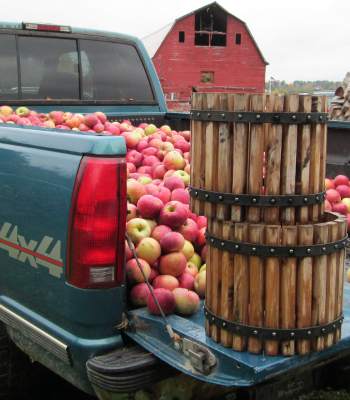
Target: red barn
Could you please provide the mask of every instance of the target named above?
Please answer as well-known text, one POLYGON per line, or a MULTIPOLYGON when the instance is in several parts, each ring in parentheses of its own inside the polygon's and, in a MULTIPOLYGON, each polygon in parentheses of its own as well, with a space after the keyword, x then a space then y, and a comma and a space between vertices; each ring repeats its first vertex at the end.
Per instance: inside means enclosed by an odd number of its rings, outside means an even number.
POLYGON ((162 29, 142 40, 153 62, 162 86, 169 110, 178 111, 189 111, 190 97, 192 92, 240 92, 263 93, 265 86, 265 71, 267 63, 253 37, 245 23, 222 8, 216 1, 176 20, 162 29))

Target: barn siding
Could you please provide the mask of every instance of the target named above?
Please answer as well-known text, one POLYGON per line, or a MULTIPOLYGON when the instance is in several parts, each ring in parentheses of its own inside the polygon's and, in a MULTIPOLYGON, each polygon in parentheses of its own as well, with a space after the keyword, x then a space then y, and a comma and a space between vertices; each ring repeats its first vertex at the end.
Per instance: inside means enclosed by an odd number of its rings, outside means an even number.
MULTIPOLYGON (((250 92, 263 93, 265 84, 265 62, 250 35, 244 23, 231 15, 227 13, 227 36, 226 47, 195 46, 195 33, 194 29, 195 23, 195 12, 177 21, 153 57, 153 62, 162 86, 164 94, 169 93, 179 93, 179 102, 188 102, 194 86, 197 91, 216 91, 250 92), (214 71, 214 83, 201 83, 201 71, 214 71), (179 31, 185 31, 185 43, 179 43, 179 31), (241 45, 236 45, 236 33, 241 33, 241 45)), ((175 106, 177 102, 168 102, 168 108, 178 109, 175 106)))

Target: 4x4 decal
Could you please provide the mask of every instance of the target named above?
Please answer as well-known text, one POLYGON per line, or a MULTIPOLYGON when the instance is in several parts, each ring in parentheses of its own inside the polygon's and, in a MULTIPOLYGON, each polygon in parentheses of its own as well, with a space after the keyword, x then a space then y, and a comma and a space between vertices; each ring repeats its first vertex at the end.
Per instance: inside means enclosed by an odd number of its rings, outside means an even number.
POLYGON ((56 277, 60 277, 63 271, 63 261, 61 258, 61 241, 58 240, 49 254, 48 255, 47 251, 53 240, 53 238, 46 236, 43 238, 39 245, 37 241, 31 240, 27 243, 24 237, 18 234, 18 227, 14 226, 11 230, 12 224, 5 222, 0 231, 0 247, 8 252, 10 257, 16 259, 21 262, 26 262, 27 259, 32 267, 38 268, 38 264, 48 268, 50 274, 56 277))

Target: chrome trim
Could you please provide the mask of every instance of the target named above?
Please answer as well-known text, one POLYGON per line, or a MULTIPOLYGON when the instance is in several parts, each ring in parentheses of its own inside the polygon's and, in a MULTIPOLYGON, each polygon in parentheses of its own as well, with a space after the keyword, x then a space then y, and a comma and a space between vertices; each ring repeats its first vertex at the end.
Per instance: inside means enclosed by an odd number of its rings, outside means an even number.
POLYGON ((68 346, 63 343, 34 325, 23 318, 19 316, 4 306, 0 305, 0 320, 9 325, 13 328, 21 332, 27 337, 48 351, 53 354, 62 361, 67 364, 72 366, 73 364, 68 346))

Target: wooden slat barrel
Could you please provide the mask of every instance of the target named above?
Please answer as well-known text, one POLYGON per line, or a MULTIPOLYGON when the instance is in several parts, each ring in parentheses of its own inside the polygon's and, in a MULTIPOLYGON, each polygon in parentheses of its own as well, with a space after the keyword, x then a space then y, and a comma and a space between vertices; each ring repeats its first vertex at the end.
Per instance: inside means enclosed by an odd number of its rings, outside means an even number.
POLYGON ((321 96, 209 93, 193 93, 191 116, 191 211, 208 217, 207 234, 206 333, 215 341, 236 351, 247 351, 252 354, 281 355, 288 356, 322 350, 338 342, 341 336, 342 311, 347 221, 345 216, 324 211, 327 115, 326 100, 321 96))

